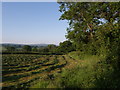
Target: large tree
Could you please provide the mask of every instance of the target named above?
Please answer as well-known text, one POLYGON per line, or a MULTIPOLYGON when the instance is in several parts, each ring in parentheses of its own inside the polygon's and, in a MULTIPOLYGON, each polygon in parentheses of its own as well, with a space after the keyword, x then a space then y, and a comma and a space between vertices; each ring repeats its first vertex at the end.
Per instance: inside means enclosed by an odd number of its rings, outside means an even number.
POLYGON ((62 12, 62 14, 60 18, 60 20, 68 20, 69 26, 67 29, 68 35, 67 33, 66 37, 73 42, 76 46, 78 48, 82 47, 83 44, 86 44, 90 42, 95 38, 96 31, 99 30, 101 30, 97 28, 101 25, 104 25, 106 23, 110 25, 112 25, 120 22, 120 2, 98 2, 94 3, 88 2, 59 2, 60 6, 60 12, 62 12))

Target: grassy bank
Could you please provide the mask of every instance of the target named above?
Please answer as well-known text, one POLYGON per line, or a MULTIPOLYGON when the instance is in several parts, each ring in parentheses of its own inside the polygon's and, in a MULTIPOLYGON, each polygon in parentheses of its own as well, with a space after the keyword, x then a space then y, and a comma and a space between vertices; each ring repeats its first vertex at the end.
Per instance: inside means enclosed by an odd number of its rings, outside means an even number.
POLYGON ((81 55, 80 56, 80 52, 72 52, 67 55, 76 60, 77 60, 77 64, 74 64, 74 68, 70 69, 65 69, 60 73, 55 74, 54 76, 55 77, 51 79, 49 78, 42 80, 33 86, 31 87, 34 88, 118 88, 120 86, 119 81, 120 81, 119 74, 120 76, 119 71, 115 70, 110 64, 107 64, 106 60, 106 56, 104 55, 99 56, 95 55, 85 55, 81 53, 81 55))

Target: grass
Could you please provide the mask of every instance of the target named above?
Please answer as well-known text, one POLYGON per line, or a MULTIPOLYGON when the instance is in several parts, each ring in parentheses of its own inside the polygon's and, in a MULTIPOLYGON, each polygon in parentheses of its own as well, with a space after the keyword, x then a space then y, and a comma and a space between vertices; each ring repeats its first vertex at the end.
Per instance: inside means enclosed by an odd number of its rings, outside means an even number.
MULTIPOLYGON (((73 52, 68 54, 70 57, 77 60, 77 64, 74 65, 74 68, 70 69, 65 69, 60 73, 55 74, 54 77, 56 77, 52 80, 50 79, 46 80, 44 79, 33 86, 34 89, 34 87, 39 88, 118 88, 120 85, 119 80, 120 82, 120 77, 119 79, 120 74, 118 70, 117 72, 111 65, 106 63, 106 59, 105 55, 98 56, 96 55, 83 55, 81 58, 78 54, 80 53, 78 52, 73 52)), ((67 61, 69 61, 68 59, 67 61)))
MULTIPOLYGON (((24 86, 28 83, 30 83, 30 89, 33 88, 119 88, 120 84, 119 82, 120 80, 119 75, 120 77, 120 71, 114 69, 112 65, 107 63, 107 57, 104 55, 99 55, 101 56, 96 55, 92 55, 84 54, 80 52, 72 52, 68 54, 60 56, 50 56, 46 57, 49 58, 48 62, 41 63, 46 65, 45 67, 43 64, 43 70, 41 67, 40 70, 35 67, 41 60, 36 59, 34 65, 33 63, 34 68, 33 72, 31 69, 29 72, 23 72, 22 74, 18 72, 17 71, 18 77, 15 77, 14 76, 15 74, 15 73, 10 77, 14 77, 10 79, 9 76, 6 81, 5 83, 4 81, 4 86, 10 86, 15 85, 20 87, 19 84, 23 84, 24 86), (13 80, 17 79, 18 78, 18 82, 9 82, 8 80, 15 79, 13 80), (31 75, 27 76, 23 76, 21 75, 26 75, 29 73, 31 75), (26 84, 24 84, 25 82, 26 84), (44 71, 41 71, 42 70, 44 71)), ((41 58, 45 59, 45 60, 42 61, 46 61, 46 59, 46 58, 42 57, 41 58)), ((15 68, 16 70, 18 69, 16 68, 15 68)), ((9 73, 8 75, 10 75, 9 73)), ((26 64, 27 66, 27 63, 26 64)))
POLYGON ((95 85, 91 82, 94 82, 95 78, 94 77, 95 74, 94 70, 94 66, 97 62, 99 58, 96 56, 91 56, 93 57, 87 56, 85 56, 83 60, 79 60, 79 64, 78 65, 73 68, 75 69, 70 70, 66 70, 62 73, 61 78, 62 76, 61 81, 62 79, 61 83, 62 81, 61 86, 63 82, 64 87, 63 85, 63 87, 78 88, 93 88, 94 86, 95 85))

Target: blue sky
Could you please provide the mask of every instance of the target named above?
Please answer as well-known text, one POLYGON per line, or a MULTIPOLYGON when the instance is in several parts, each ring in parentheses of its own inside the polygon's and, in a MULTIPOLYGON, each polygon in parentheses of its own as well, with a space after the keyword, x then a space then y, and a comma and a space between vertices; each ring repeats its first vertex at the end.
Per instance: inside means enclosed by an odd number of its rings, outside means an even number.
POLYGON ((58 46, 59 42, 61 42, 65 40, 66 40, 65 37, 66 31, 67 25, 68 27, 67 21, 59 21, 59 18, 61 14, 58 10, 59 10, 59 4, 55 2, 19 2, 3 2, 2 5, 2 41, 4 43, 12 43, 35 44, 39 44, 43 43, 48 44, 57 44, 58 46))

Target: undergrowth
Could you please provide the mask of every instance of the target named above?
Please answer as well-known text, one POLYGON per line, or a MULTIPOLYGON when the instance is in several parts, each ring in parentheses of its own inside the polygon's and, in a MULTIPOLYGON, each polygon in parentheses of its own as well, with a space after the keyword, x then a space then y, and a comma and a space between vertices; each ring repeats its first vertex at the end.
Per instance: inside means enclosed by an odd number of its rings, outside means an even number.
POLYGON ((113 66, 106 61, 107 57, 108 56, 102 55, 101 56, 95 55, 85 55, 81 53, 81 55, 80 56, 80 52, 72 52, 67 55, 77 60, 78 64, 73 67, 75 68, 71 69, 65 69, 61 72, 63 73, 56 73, 54 76, 55 78, 51 80, 52 79, 43 80, 39 82, 39 83, 32 87, 33 88, 119 88, 120 84, 119 82, 120 80, 119 75, 120 77, 120 72, 116 70, 113 66))

